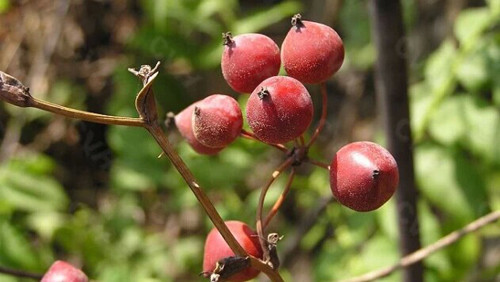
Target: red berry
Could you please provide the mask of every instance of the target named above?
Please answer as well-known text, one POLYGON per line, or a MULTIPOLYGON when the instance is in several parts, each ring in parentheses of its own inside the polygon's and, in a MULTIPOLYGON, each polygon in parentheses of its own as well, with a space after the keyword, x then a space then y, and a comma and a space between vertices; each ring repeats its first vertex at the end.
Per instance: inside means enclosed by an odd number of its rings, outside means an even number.
POLYGON ((252 33, 238 35, 233 38, 229 32, 224 35, 224 50, 222 55, 221 64, 222 72, 225 79, 232 89, 238 92, 249 93, 253 91, 257 85, 267 78, 278 74, 280 67, 280 53, 279 48, 273 40, 265 35, 252 33))
POLYGON ((197 103, 194 109, 193 122, 193 132, 197 140, 205 146, 213 148, 219 148, 227 146, 237 138, 241 132, 243 121, 241 110, 237 101, 230 96, 218 94, 214 94, 197 103))
MULTIPOLYGON (((221 259, 235 255, 216 228, 213 228, 209 233, 206 239, 204 250, 203 272, 211 273, 215 268, 217 262, 221 259)), ((230 231, 248 254, 255 257, 260 258, 262 257, 262 250, 256 233, 245 223, 238 221, 225 221, 226 224, 230 231)), ((249 267, 234 275, 229 278, 229 281, 246 281, 255 277, 259 274, 258 270, 249 267)))
POLYGON ((310 83, 312 84, 324 82, 340 68, 343 62, 344 56, 344 49, 342 41, 338 34, 330 27, 319 23, 308 21, 302 21, 299 15, 295 15, 292 19, 292 27, 289 31, 284 40, 281 49, 281 60, 288 75, 293 77, 304 83, 310 83))
POLYGON ((259 139, 265 142, 274 144, 281 143, 285 143, 298 137, 306 131, 312 121, 313 113, 313 106, 310 94, 301 82, 293 78, 284 76, 276 76, 267 79, 260 84, 250 95, 246 108, 246 114, 249 125, 252 130, 259 139))
POLYGON ((41 280, 41 282, 88 282, 88 278, 81 270, 76 268, 70 264, 66 262, 62 261, 55 261, 44 275, 41 280))
POLYGON ((175 123, 178 130, 188 143, 197 153, 207 155, 213 155, 217 153, 224 148, 211 148, 204 145, 199 142, 195 137, 193 130, 192 124, 192 120, 194 109, 197 103, 194 103, 179 113, 175 117, 175 123))
POLYGON ((379 145, 371 142, 355 142, 342 147, 336 154, 332 161, 330 168, 330 183, 332 191, 336 199, 342 204, 356 211, 371 211, 378 208, 391 198, 395 191, 399 181, 399 177, 397 163, 393 157, 386 149, 379 145))

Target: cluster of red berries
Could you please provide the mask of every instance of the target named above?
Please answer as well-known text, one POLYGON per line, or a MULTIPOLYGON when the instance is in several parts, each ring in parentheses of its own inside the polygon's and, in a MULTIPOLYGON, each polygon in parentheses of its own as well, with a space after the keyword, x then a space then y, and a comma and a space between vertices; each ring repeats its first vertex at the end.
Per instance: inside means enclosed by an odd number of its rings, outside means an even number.
MULTIPOLYGON (((313 117, 313 105, 311 97, 304 84, 316 84, 324 82, 340 69, 344 58, 344 47, 341 39, 333 28, 319 23, 302 20, 299 14, 292 17, 292 26, 285 38, 280 49, 272 39, 264 35, 252 33, 233 36, 230 32, 223 34, 224 46, 221 63, 223 77, 232 89, 241 93, 250 93, 246 107, 246 119, 256 139, 269 144, 283 144, 301 137, 311 124, 313 117), (282 64, 288 76, 278 76, 282 64)), ((356 142, 347 145, 338 151, 333 159, 329 168, 331 189, 335 198, 343 205, 357 211, 370 211, 376 209, 386 202, 394 193, 399 180, 397 165, 391 154, 381 146, 370 142, 356 142)), ((178 114, 174 119, 181 134, 196 152, 209 155, 218 153, 236 139, 242 133, 243 115, 236 100, 230 96, 221 94, 214 94, 202 100, 194 103, 178 114)), ((205 244, 203 271, 207 276, 217 272, 225 260, 236 257, 215 227, 207 236, 205 244)), ((258 258, 262 258, 263 252, 257 234, 245 223, 238 221, 226 221, 229 229, 248 254, 258 258)), ((258 275, 258 271, 246 265, 243 261, 236 264, 245 266, 230 277, 228 281, 246 281, 258 275)))
MULTIPOLYGON (((281 50, 273 40, 265 35, 252 33, 232 36, 230 32, 223 34, 224 46, 221 62, 223 76, 231 88, 240 93, 251 93, 246 108, 246 117, 251 130, 260 141, 272 144, 286 143, 302 135, 308 129, 313 117, 313 105, 311 97, 303 83, 323 83, 341 67, 344 57, 344 50, 341 38, 333 29, 325 25, 300 19, 300 14, 293 18, 293 26, 284 40, 281 50), (277 76, 282 63, 288 76, 277 76)), ((228 95, 214 94, 189 106, 175 117, 175 122, 179 131, 196 152, 209 155, 217 153, 236 139, 241 133, 243 121, 242 111, 235 99, 228 95)))
MULTIPOLYGON (((251 93, 248 99, 246 109, 246 118, 253 133, 253 138, 269 144, 280 145, 301 137, 311 124, 313 116, 313 105, 311 97, 304 84, 315 84, 324 82, 340 69, 344 58, 344 47, 341 39, 333 29, 323 24, 302 20, 299 14, 292 17, 292 27, 286 36, 280 49, 273 40, 263 34, 244 34, 233 37, 230 32, 223 34, 224 46, 221 63, 223 76, 232 89, 242 93, 251 93), (282 64, 288 76, 277 76, 282 64)), ((393 157, 386 149, 372 142, 355 142, 346 145, 337 152, 330 164, 329 168, 331 189, 338 202, 356 211, 369 211, 379 208, 394 194, 399 181, 397 164, 393 157)), ((181 134, 197 153, 209 155, 216 154, 234 141, 242 133, 243 115, 237 101, 229 95, 214 94, 192 104, 175 116, 175 123, 181 134)), ((206 238, 204 254, 203 273, 213 281, 225 280, 232 281, 246 281, 257 276, 259 271, 251 267, 248 258, 236 257, 217 229, 213 228, 206 238)), ((226 221, 226 225, 235 238, 248 254, 257 258, 262 258, 264 254, 259 236, 245 223, 238 221, 226 221)), ((83 272, 64 262, 56 261, 45 275, 42 281, 60 281, 85 282, 89 280, 83 272)), ((306 157, 309 144, 302 144, 306 157)))

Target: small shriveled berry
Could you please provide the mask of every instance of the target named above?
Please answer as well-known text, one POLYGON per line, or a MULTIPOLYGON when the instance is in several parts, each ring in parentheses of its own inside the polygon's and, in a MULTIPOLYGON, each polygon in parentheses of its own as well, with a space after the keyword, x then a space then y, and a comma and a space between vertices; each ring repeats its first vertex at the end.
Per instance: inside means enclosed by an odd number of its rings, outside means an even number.
POLYGON ((391 198, 395 191, 399 181, 399 177, 397 164, 394 158, 386 149, 376 143, 366 142, 356 142, 348 144, 343 147, 337 152, 332 161, 330 167, 330 183, 333 194, 338 201, 343 205, 357 211, 371 211, 378 208, 391 198))
POLYGON ((217 148, 225 147, 235 140, 240 134, 242 129, 243 121, 241 110, 237 101, 233 98, 229 96, 220 94, 214 94, 207 97, 201 101, 195 106, 192 124, 195 137, 199 142, 208 147, 217 148))
POLYGON ((81 270, 76 268, 70 264, 66 262, 62 261, 55 261, 44 275, 41 280, 41 282, 88 282, 88 277, 81 270))
POLYGON ((205 155, 212 155, 216 154, 224 148, 214 148, 208 147, 199 142, 196 138, 193 131, 192 119, 194 110, 198 102, 192 104, 179 113, 175 117, 175 122, 176 126, 180 133, 188 143, 197 153, 205 155))
POLYGON ((253 91, 248 100, 246 108, 246 114, 249 126, 258 138, 265 142, 275 144, 288 142, 302 135, 307 129, 312 121, 313 113, 313 106, 310 94, 301 82, 293 78, 284 76, 275 76, 265 80, 253 91))
POLYGON ((237 35, 234 38, 229 32, 224 35, 224 49, 221 60, 221 67, 223 75, 226 81, 233 90, 244 93, 249 93, 253 91, 257 85, 267 78, 278 74, 281 62, 279 48, 273 40, 265 35, 253 33, 237 35))
POLYGON ((342 64, 344 59, 344 51, 343 42, 335 30, 326 25, 310 21, 305 21, 301 19, 300 15, 295 15, 292 19, 292 27, 287 34, 282 44, 281 51, 281 58, 284 68, 288 75, 293 77, 304 83, 312 84, 324 82, 331 76, 338 71, 342 64))
MULTIPOLYGON (((217 262, 229 257, 235 256, 235 255, 216 228, 213 228, 207 236, 204 249, 203 272, 206 273, 212 273, 216 267, 217 262)), ((257 258, 261 258, 263 254, 262 249, 257 234, 246 224, 240 221, 226 221, 225 223, 230 231, 238 242, 248 254, 257 258)), ((253 268, 249 267, 231 276, 228 281, 238 282, 239 281, 246 281, 256 277, 259 273, 259 271, 253 268)))

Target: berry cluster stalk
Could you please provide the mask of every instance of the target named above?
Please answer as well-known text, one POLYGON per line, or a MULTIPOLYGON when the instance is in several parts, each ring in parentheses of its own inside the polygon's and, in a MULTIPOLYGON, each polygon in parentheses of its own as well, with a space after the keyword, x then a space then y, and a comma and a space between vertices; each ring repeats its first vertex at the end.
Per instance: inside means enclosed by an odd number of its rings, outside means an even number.
MULTIPOLYGON (((7 74, 0 72, 0 99, 20 107, 32 107, 63 116, 102 124, 141 127, 145 128, 151 134, 183 178, 211 220, 231 249, 237 255, 243 257, 247 257, 248 255, 232 234, 217 211, 208 197, 203 191, 190 170, 174 149, 157 122, 157 117, 156 106, 151 86, 158 73, 157 70, 159 63, 153 68, 143 65, 139 71, 128 69, 135 75, 141 79, 143 83, 143 87, 138 94, 136 100, 136 108, 139 114, 140 118, 134 118, 104 115, 72 109, 37 99, 31 96, 29 89, 16 79, 7 74)), ((272 282, 282 282, 283 280, 277 271, 274 270, 260 259, 249 256, 251 266, 265 273, 272 282)), ((0 268, 0 273, 5 273, 20 277, 25 277, 37 279, 42 277, 36 274, 32 275, 26 272, 0 268)))

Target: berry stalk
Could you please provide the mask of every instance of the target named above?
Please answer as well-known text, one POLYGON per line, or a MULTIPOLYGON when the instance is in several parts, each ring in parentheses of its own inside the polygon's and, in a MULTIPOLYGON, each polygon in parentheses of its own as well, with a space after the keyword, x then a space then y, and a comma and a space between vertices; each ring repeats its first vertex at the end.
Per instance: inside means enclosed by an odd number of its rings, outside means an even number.
POLYGON ((294 179, 295 173, 295 169, 292 167, 291 173, 290 173, 285 187, 281 194, 267 215, 263 225, 263 229, 265 229, 269 224, 272 219, 277 213, 289 192, 294 179))
POLYGON ((264 261, 269 261, 269 251, 267 245, 266 237, 264 234, 265 225, 263 223, 263 210, 264 202, 267 192, 272 184, 278 177, 282 172, 288 168, 293 164, 294 158, 289 156, 285 161, 281 163, 279 167, 273 172, 271 178, 267 183, 262 189, 261 191, 257 208, 256 230, 259 238, 260 243, 264 253, 263 257, 264 261))

